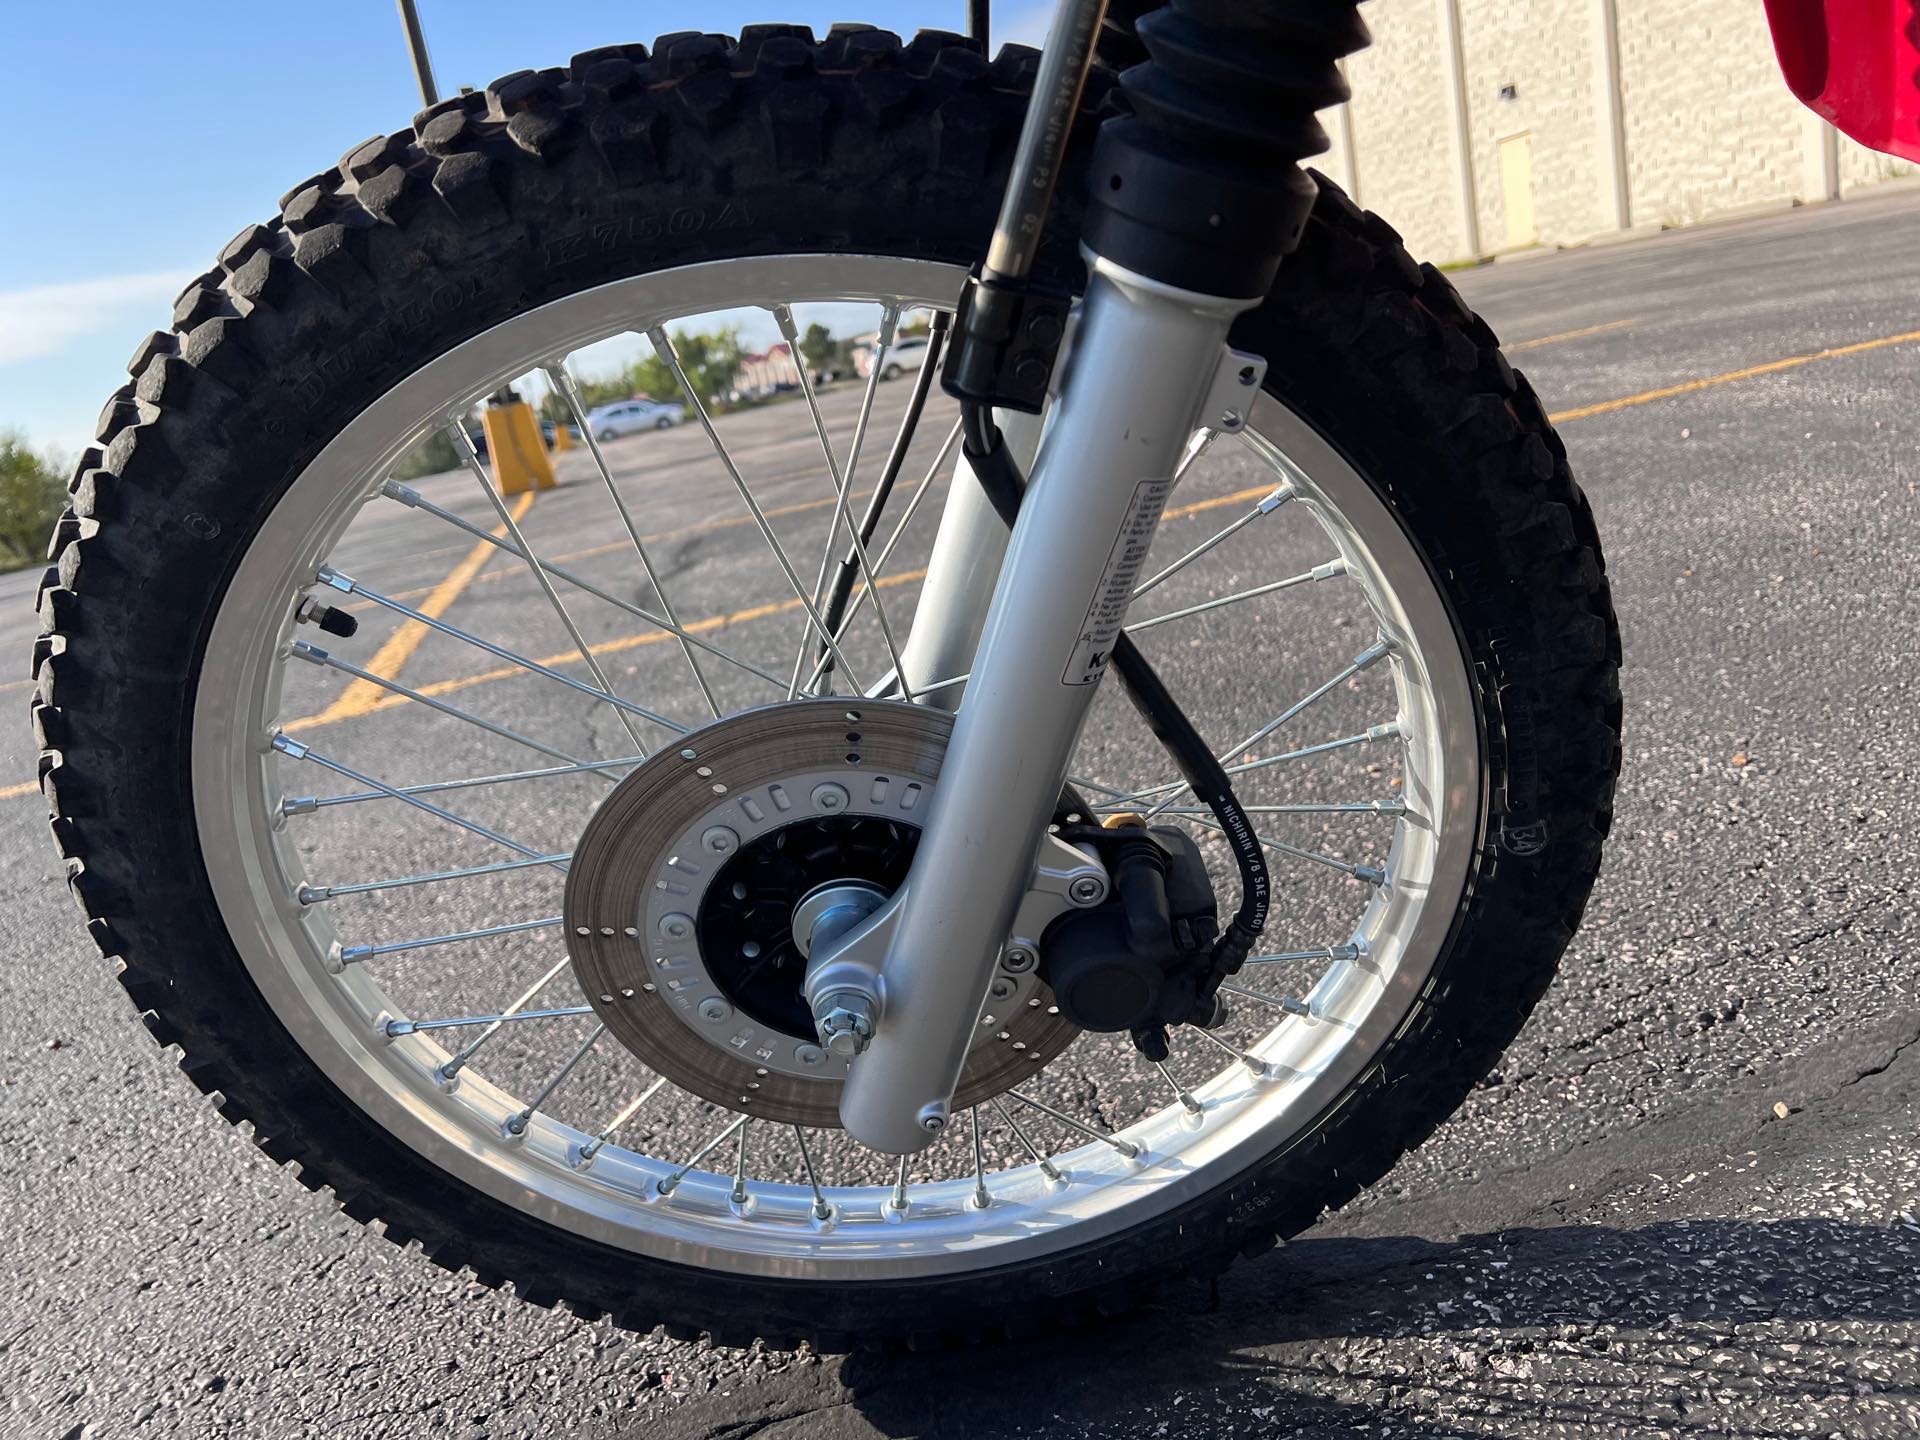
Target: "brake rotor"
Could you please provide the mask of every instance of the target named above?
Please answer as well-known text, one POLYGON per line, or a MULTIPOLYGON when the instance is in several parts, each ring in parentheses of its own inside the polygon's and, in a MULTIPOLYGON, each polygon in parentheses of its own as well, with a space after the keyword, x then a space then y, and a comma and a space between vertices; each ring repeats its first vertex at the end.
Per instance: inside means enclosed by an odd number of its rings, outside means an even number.
MULTIPOLYGON (((903 877, 936 785, 953 719, 944 711, 893 701, 798 700, 730 715, 643 762, 605 797, 581 837, 570 866, 564 905, 574 972, 589 1002, 614 1036, 648 1067, 693 1094, 759 1119, 834 1128, 849 1062, 820 1047, 800 988, 805 966, 785 910, 824 882, 858 884, 890 893, 903 877)), ((1003 1092, 1049 1064, 1079 1032, 1058 1013, 1029 951, 1001 960, 953 1101, 959 1110, 1003 1092)))

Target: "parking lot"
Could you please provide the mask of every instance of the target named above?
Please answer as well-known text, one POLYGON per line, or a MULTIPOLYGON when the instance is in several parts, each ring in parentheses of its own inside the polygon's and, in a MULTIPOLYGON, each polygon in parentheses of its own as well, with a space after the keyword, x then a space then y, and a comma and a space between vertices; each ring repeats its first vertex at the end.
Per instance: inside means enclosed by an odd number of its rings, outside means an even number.
MULTIPOLYGON (((1025 1348, 845 1361, 681 1343, 528 1307, 365 1234, 232 1134, 150 1042, 79 927, 44 830, 23 721, 0 734, 0 838, 9 920, 0 947, 0 1172, 19 1231, 0 1317, 0 1431, 27 1436, 203 1435, 720 1436, 1910 1435, 1920 1428, 1920 978, 1910 954, 1917 841, 1905 809, 1920 732, 1920 571, 1910 533, 1920 513, 1920 191, 1871 198, 1456 275, 1551 408, 1598 516, 1625 638, 1626 764, 1603 878, 1559 978, 1502 1066, 1437 1135, 1363 1199, 1290 1245, 1135 1320, 1025 1348)), ((644 537, 688 629, 784 675, 805 617, 741 578, 762 553, 751 519, 725 506, 704 434, 693 424, 610 444, 609 463, 645 478, 644 537)), ((356 529, 340 558, 370 590, 560 665, 567 645, 513 560, 420 512, 394 509, 390 523, 356 529)), ((412 638, 360 599, 368 642, 434 699, 497 703, 557 752, 614 753, 617 716, 566 702, 437 633, 412 638)), ((298 676, 288 732, 358 767, 421 782, 459 759, 405 698, 315 668, 298 676)), ((830 510, 804 408, 784 403, 723 419, 721 431, 810 577, 830 510)), ((617 589, 627 559, 586 454, 562 457, 562 486, 515 510, 540 553, 617 589)), ((672 638, 607 613, 587 637, 608 669, 641 695, 687 662, 672 638)), ((313 863, 416 868, 428 859, 417 830, 315 832, 313 863)), ((1226 463, 1177 499, 1194 540, 1231 516, 1249 479, 1226 463)), ((938 505, 950 409, 939 401, 902 475, 938 505)), ((0 640, 24 674, 34 575, 0 576, 0 640)), ((488 530, 496 518, 468 476, 421 481, 420 494, 488 530)), ((904 539, 891 570, 908 578, 925 563, 927 523, 904 539)), ((889 437, 908 384, 882 385, 874 433, 889 437)), ((543 824, 537 800, 502 798, 496 823, 543 824)), ((1257 616, 1233 612, 1220 643, 1260 644, 1257 616)), ((714 667, 723 704, 749 697, 755 677, 714 667)), ((858 388, 826 397, 829 425, 850 426, 858 388)), ((1191 679, 1226 705, 1232 676, 1191 679)))

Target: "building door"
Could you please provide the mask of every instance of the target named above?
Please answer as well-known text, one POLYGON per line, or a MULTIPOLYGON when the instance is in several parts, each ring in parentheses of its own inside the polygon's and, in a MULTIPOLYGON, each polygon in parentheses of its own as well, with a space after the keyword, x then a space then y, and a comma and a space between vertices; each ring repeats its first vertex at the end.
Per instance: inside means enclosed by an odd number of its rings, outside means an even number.
POLYGON ((1523 248, 1538 242, 1535 218, 1530 132, 1522 132, 1498 140, 1498 153, 1501 189, 1505 219, 1505 246, 1509 249, 1523 248))

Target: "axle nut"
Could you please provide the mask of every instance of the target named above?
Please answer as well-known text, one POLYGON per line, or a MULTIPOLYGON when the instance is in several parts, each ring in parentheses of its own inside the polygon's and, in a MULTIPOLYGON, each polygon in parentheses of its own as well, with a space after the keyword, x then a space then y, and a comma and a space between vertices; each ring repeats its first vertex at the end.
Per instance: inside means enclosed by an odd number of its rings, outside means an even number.
POLYGON ((863 995, 844 993, 828 997, 826 1012, 818 1020, 818 1032, 822 1043, 829 1053, 842 1058, 851 1058, 865 1051, 873 1035, 872 1007, 863 995))

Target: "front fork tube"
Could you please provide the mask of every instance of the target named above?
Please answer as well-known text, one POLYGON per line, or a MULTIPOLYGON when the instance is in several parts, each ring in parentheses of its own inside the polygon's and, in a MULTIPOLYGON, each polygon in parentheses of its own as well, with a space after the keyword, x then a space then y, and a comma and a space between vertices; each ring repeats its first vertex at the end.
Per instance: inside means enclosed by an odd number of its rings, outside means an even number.
MULTIPOLYGON (((958 709, 966 686, 963 678, 972 664, 1009 541, 1007 525, 994 508, 964 454, 956 462, 910 632, 900 656, 905 692, 921 703, 949 711, 958 709)), ((1039 445, 1043 416, 1008 410, 995 412, 995 420, 1011 456, 1024 473, 1031 472, 1039 445)))
POLYGON ((1201 419, 1233 317, 1252 304, 1173 289, 1089 256, 1091 274, 1074 343, 997 582, 928 816, 908 876, 884 907, 809 968, 809 1000, 826 984, 844 992, 858 976, 875 1012, 872 1044, 852 1062, 839 1109, 846 1130, 872 1148, 899 1155, 921 1150, 940 1136, 995 966, 1027 887, 1068 766, 1187 441, 1201 419))

